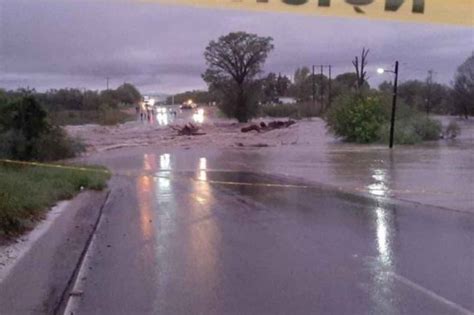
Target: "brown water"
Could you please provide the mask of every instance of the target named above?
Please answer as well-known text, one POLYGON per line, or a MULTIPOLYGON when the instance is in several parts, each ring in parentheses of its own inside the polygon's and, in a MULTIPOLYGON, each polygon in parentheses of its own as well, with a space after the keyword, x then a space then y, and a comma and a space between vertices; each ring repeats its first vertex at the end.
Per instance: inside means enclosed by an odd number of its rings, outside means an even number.
MULTIPOLYGON (((457 120, 462 129, 461 136, 454 140, 443 140, 410 146, 396 146, 391 150, 385 145, 361 145, 342 143, 327 134, 324 123, 321 119, 303 120, 290 128, 268 132, 244 134, 240 132, 240 125, 233 125, 228 121, 207 116, 202 129, 207 135, 198 137, 175 137, 173 129, 140 122, 120 126, 114 129, 95 130, 102 127, 87 127, 74 134, 81 136, 81 131, 86 139, 97 148, 136 146, 142 147, 117 150, 98 154, 118 156, 139 151, 154 152, 158 149, 164 153, 176 150, 186 150, 188 156, 197 158, 220 155, 217 165, 221 169, 270 173, 302 178, 306 180, 336 187, 348 191, 367 193, 379 197, 390 197, 458 210, 474 212, 474 121, 457 120), (257 149, 251 146, 268 145, 257 149)), ((178 113, 177 121, 185 122, 192 119, 192 113, 178 113)), ((450 118, 440 117, 445 126, 450 118)), ((179 166, 187 170, 189 161, 179 166)))
POLYGON ((265 159, 258 167, 266 171, 301 177, 306 179, 336 186, 348 190, 368 193, 380 197, 391 197, 460 210, 474 211, 474 139, 473 134, 474 126, 472 122, 462 123, 463 133, 457 140, 443 140, 411 146, 397 146, 391 150, 386 146, 378 145, 356 145, 335 142, 330 136, 326 135, 321 121, 306 125, 304 122, 300 126, 300 131, 303 135, 298 138, 307 142, 298 145, 264 149, 257 154, 264 154, 265 159))

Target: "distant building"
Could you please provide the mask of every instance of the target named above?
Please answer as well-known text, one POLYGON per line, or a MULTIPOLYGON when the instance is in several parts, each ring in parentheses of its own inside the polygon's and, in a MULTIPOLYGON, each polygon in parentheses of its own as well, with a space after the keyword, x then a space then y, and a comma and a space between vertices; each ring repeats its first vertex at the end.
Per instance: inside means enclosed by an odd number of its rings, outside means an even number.
POLYGON ((290 97, 278 97, 277 100, 278 103, 281 104, 296 104, 297 102, 296 98, 290 97))

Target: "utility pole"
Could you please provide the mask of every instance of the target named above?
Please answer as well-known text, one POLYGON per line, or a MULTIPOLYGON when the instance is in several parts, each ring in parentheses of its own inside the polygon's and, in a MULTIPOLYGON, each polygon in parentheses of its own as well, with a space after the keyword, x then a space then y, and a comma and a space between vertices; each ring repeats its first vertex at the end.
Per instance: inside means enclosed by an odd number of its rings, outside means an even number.
POLYGON ((320 100, 321 110, 323 110, 324 106, 323 101, 324 103, 324 84, 323 79, 324 67, 326 66, 322 65, 320 67, 320 100))
POLYGON ((393 92, 392 107, 391 120, 390 129, 390 133, 389 148, 391 149, 393 148, 394 140, 395 119, 396 111, 396 107, 398 88, 399 63, 400 62, 396 61, 394 70, 387 70, 382 68, 378 68, 377 71, 379 74, 383 74, 386 72, 393 73, 395 76, 394 81, 393 92))
POLYGON ((111 78, 107 77, 106 78, 106 89, 109 90, 109 79, 111 78))
POLYGON ((328 103, 328 107, 331 103, 331 88, 332 65, 313 65, 313 100, 315 104, 316 96, 316 84, 315 71, 315 67, 319 67, 320 69, 320 81, 319 98, 321 109, 322 112, 324 109, 324 68, 328 68, 329 70, 329 82, 328 86, 329 90, 328 103))
POLYGON ((315 106, 316 104, 316 90, 315 73, 315 65, 313 65, 312 68, 312 99, 315 106))
POLYGON ((329 82, 328 103, 328 109, 331 106, 332 102, 332 65, 330 65, 328 66, 329 70, 329 82))
POLYGON ((390 135, 390 141, 389 148, 391 149, 393 148, 394 136, 395 121, 396 107, 397 98, 398 80, 399 66, 399 62, 397 61, 396 60, 394 74, 395 72, 394 87, 393 95, 392 110, 391 120, 390 135))

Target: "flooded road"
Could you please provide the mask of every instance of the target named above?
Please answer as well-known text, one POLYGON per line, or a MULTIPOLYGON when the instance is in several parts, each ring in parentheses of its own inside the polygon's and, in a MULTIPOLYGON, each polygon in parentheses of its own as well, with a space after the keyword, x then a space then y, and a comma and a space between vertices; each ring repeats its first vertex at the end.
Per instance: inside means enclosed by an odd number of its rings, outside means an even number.
MULTIPOLYGON (((395 190, 393 174, 389 163, 375 158, 381 153, 354 152, 353 166, 375 163, 372 168, 354 171, 347 179, 359 176, 375 185, 366 187, 369 196, 356 195, 311 182, 280 175, 268 175, 263 172, 281 167, 280 174, 291 171, 298 176, 288 165, 297 164, 302 173, 300 155, 286 155, 287 165, 278 160, 278 147, 263 150, 218 150, 205 148, 150 149, 109 152, 88 158, 88 162, 106 164, 116 173, 111 182, 112 193, 76 286, 84 293, 71 299, 67 309, 75 314, 472 314, 474 310, 474 215, 411 203, 388 203, 382 196, 395 190)), ((317 153, 307 168, 322 176, 345 176, 345 172, 329 168, 324 171, 322 166, 351 164, 335 152, 326 159, 318 160, 317 153)), ((396 161, 403 161, 403 154, 392 156, 396 161)))
MULTIPOLYGON (((200 125, 205 135, 194 137, 179 137, 173 129, 158 122, 136 122, 115 127, 85 126, 73 127, 72 134, 84 138, 89 145, 98 151, 93 156, 117 158, 138 152, 146 153, 164 149, 220 152, 228 162, 222 168, 240 171, 248 171, 289 176, 314 183, 327 185, 342 190, 387 198, 394 198, 474 213, 474 122, 458 120, 462 131, 461 136, 454 140, 443 140, 410 146, 397 146, 391 151, 386 145, 357 145, 345 143, 336 140, 326 132, 325 125, 322 119, 302 120, 289 128, 259 133, 254 132, 245 134, 240 132, 241 125, 216 117, 209 108, 205 108, 200 117, 196 111, 178 111, 176 116, 166 113, 166 123, 181 125, 190 122, 200 125), (202 119, 203 123, 197 123, 195 119, 202 119), (116 151, 108 151, 117 148, 122 148, 116 151)), ((443 118, 445 126, 451 118, 443 118)))

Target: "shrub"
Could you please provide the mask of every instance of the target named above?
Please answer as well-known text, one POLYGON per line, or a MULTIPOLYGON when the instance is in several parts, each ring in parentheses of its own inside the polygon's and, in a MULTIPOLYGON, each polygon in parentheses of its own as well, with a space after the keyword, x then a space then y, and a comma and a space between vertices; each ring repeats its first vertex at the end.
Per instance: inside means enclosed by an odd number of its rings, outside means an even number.
POLYGON ((442 125, 438 120, 434 120, 427 117, 419 118, 415 116, 412 122, 414 126, 416 132, 420 137, 424 141, 428 141, 439 140, 442 132, 442 125))
MULTIPOLYGON (((378 142, 388 143, 390 132, 390 123, 391 111, 390 100, 379 96, 375 93, 370 96, 364 97, 357 95, 345 95, 336 99, 334 106, 329 109, 327 116, 327 122, 329 130, 337 136, 341 137, 348 141, 352 142, 365 143, 378 142)), ((441 122, 429 118, 403 103, 399 103, 397 107, 394 137, 395 144, 414 144, 422 141, 439 140, 442 130, 441 122)))
POLYGON ((55 126, 48 132, 39 137, 35 144, 35 150, 34 154, 36 160, 43 161, 51 161, 75 157, 76 155, 85 151, 85 147, 81 141, 77 139, 68 138, 65 132, 59 127, 55 126))
MULTIPOLYGON (((397 118, 395 125, 394 140, 395 144, 415 144, 424 141, 430 141, 439 139, 442 131, 442 127, 440 122, 421 115, 414 112, 411 117, 404 116, 397 118)), ((379 134, 379 141, 386 143, 389 141, 390 123, 386 122, 381 128, 379 134)))
MULTIPOLYGON (((394 143, 399 144, 404 144, 409 145, 418 143, 422 141, 421 137, 416 131, 414 126, 406 120, 397 120, 395 124, 394 139, 394 143)), ((389 143, 390 128, 390 124, 389 122, 382 125, 379 132, 379 137, 378 141, 384 143, 389 143)))
POLYGON ((352 94, 342 96, 336 100, 334 104, 328 111, 326 119, 329 130, 337 136, 342 138, 349 142, 366 143, 377 141, 379 136, 380 129, 382 125, 387 119, 385 112, 380 101, 377 97, 369 97, 365 98, 358 95, 352 94))
POLYGON ((11 103, 2 108, 0 126, 0 157, 21 160, 28 160, 47 161, 74 157, 81 147, 77 142, 67 137, 65 133, 58 127, 49 123, 47 119, 47 113, 32 96, 26 96, 11 102, 11 103))

